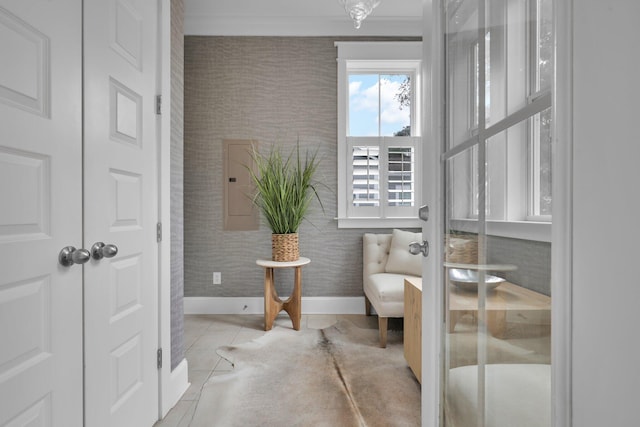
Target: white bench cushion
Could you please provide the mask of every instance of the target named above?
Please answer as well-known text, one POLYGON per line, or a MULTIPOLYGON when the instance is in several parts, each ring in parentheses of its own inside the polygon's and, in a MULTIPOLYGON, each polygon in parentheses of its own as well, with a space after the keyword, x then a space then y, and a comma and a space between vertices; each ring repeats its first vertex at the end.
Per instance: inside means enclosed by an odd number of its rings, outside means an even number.
POLYGON ((365 233, 363 236, 363 277, 367 277, 373 274, 384 273, 390 249, 392 234, 383 234, 365 233))
MULTIPOLYGON (((486 411, 485 425, 493 427, 535 427, 551 425, 551 396, 550 365, 538 364, 491 364, 486 366, 485 377, 486 385, 485 389, 486 411)), ((470 365, 451 369, 448 374, 449 384, 447 391, 447 418, 453 426, 473 426, 477 424, 477 365, 470 365)))
POLYGON ((386 273, 377 273, 364 278, 364 292, 379 316, 386 317, 404 317, 404 279, 410 277, 418 277, 404 274, 386 273))
POLYGON ((392 232, 392 238, 388 257, 385 268, 386 273, 407 274, 420 277, 422 274, 422 256, 412 255, 409 251, 409 244, 413 242, 422 243, 422 233, 417 233, 395 229, 392 232))

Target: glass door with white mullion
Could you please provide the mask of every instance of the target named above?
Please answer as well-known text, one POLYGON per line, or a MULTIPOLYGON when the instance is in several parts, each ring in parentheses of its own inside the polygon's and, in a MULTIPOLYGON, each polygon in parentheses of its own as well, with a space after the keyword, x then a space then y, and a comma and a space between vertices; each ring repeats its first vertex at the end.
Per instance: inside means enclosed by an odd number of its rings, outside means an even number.
POLYGON ((445 190, 444 270, 445 302, 443 377, 443 425, 461 427, 545 427, 551 425, 551 295, 550 288, 552 197, 551 192, 551 80, 553 75, 552 52, 552 0, 441 0, 445 35, 445 145, 442 161, 445 190))

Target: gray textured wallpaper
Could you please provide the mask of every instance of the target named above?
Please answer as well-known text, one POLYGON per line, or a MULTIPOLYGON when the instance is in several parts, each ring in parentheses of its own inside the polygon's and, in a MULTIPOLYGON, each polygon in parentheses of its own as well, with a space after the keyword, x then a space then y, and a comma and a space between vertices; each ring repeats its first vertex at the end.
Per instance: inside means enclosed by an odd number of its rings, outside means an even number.
POLYGON ((508 281, 544 294, 550 296, 551 278, 551 244, 546 242, 541 242, 507 238, 491 236, 487 243, 488 259, 489 263, 503 264, 512 264, 518 266, 517 270, 502 274, 508 281))
MULTIPOLYGON (((271 257, 270 229, 264 225, 257 231, 223 231, 223 186, 222 139, 256 139, 267 149, 274 143, 293 148, 298 140, 303 149, 319 150, 322 161, 318 178, 328 187, 320 187, 325 213, 315 204, 310 221, 300 229, 301 255, 311 258, 311 264, 303 268, 303 296, 362 296, 362 234, 366 232, 389 232, 391 230, 337 229, 336 214, 337 52, 332 37, 220 37, 186 36, 185 41, 185 165, 184 188, 185 228, 185 296, 246 297, 263 297, 263 270, 255 264, 255 259, 271 257), (222 285, 212 285, 213 271, 222 272, 222 285)), ((507 262, 517 256, 520 269, 513 278, 542 291, 548 284, 548 264, 544 266, 546 273, 539 270, 549 257, 549 247, 532 242, 504 239, 504 250, 497 250, 488 255, 496 262, 507 262)), ((290 290, 293 273, 286 271, 276 278, 279 292, 290 290)))
POLYGON ((183 93, 184 67, 184 39, 183 32, 184 0, 171 0, 171 104, 170 108, 171 116, 171 162, 170 166, 171 202, 171 313, 171 365, 172 371, 184 358, 184 321, 183 298, 184 285, 183 240, 184 217, 183 212, 183 93))
MULTIPOLYGON (((263 296, 263 270, 255 264, 255 259, 271 257, 270 229, 263 224, 258 231, 223 231, 222 139, 256 139, 266 148, 275 143, 290 149, 298 142, 303 149, 317 150, 322 160, 318 177, 326 186, 319 187, 325 213, 315 204, 309 221, 300 228, 301 255, 311 258, 311 264, 303 269, 303 296, 362 296, 362 235, 367 229, 338 230, 336 220, 336 184, 337 70, 335 38, 271 37, 211 37, 187 36, 185 43, 185 296, 248 297, 263 296), (215 270, 222 272, 222 285, 212 285, 212 274, 215 270)), ((281 290, 291 287, 288 271, 276 278, 281 290)))

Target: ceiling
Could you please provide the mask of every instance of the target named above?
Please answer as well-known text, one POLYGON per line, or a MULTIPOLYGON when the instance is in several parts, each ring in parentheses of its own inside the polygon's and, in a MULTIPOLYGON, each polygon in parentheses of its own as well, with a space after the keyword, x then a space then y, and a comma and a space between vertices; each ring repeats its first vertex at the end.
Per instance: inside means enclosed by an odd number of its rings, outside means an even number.
POLYGON ((185 35, 241 35, 264 36, 422 36, 422 0, 381 0, 381 3, 363 23, 359 30, 355 30, 351 20, 338 0, 185 0, 185 35))

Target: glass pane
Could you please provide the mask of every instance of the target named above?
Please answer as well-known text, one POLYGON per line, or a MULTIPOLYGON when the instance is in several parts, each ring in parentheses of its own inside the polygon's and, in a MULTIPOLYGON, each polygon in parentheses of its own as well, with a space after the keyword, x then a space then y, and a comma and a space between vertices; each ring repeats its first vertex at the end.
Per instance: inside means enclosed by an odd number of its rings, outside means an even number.
POLYGON ((537 9, 536 14, 537 21, 535 26, 536 30, 535 38, 536 50, 536 75, 534 91, 536 92, 552 88, 551 84, 553 69, 553 45, 552 20, 553 4, 552 0, 535 0, 537 9))
POLYGON ((475 149, 473 148, 463 152, 447 162, 447 197, 446 195, 448 219, 466 219, 470 218, 472 213, 477 213, 477 193, 475 193, 477 179, 473 176, 476 172, 471 167, 475 149))
POLYGON ((471 83, 473 88, 472 121, 474 130, 479 126, 480 110, 480 94, 481 77, 484 78, 485 96, 485 128, 491 121, 491 43, 491 32, 487 31, 485 35, 484 68, 484 77, 480 74, 481 57, 480 42, 475 42, 472 48, 472 66, 473 74, 471 83))
POLYGON ((473 75, 472 76, 472 114, 471 120, 472 128, 476 129, 479 125, 480 95, 480 44, 477 42, 472 45, 472 56, 471 63, 473 75))
MULTIPOLYGON (((551 309, 550 276, 551 243, 494 236, 486 236, 486 252, 487 264, 493 266, 485 274, 486 290, 487 364, 521 364, 512 374, 511 385, 523 390, 549 391, 550 387, 549 366, 551 362, 551 309), (542 372, 533 385, 530 381, 532 372, 542 372), (533 365, 545 365, 541 367, 533 365)), ((550 426, 550 394, 541 392, 539 397, 532 396, 530 402, 534 412, 540 416, 539 426, 550 426)), ((515 395, 510 399, 502 397, 502 402, 494 401, 498 397, 489 395, 487 399, 488 406, 506 405, 516 408, 522 403, 515 395)), ((487 373, 487 384, 492 380, 501 380, 499 369, 494 367, 493 378, 487 373)))
POLYGON ((552 141, 551 132, 552 112, 550 108, 532 118, 532 178, 533 182, 532 189, 533 208, 530 214, 536 216, 552 214, 552 141))
POLYGON ((388 150, 388 206, 414 206, 414 193, 415 169, 414 165, 415 159, 415 155, 413 147, 390 147, 388 150))
MULTIPOLYGON (((525 425, 526 412, 535 414, 535 426, 551 426, 551 295, 550 291, 551 255, 551 243, 494 235, 489 222, 484 235, 480 232, 478 248, 479 264, 484 265, 484 271, 478 268, 479 284, 477 292, 478 306, 478 342, 485 347, 478 352, 478 365, 484 380, 484 406, 485 426, 495 425, 496 420, 505 425, 525 425)), ((508 138, 525 133, 528 126, 527 120, 505 131, 508 138)), ((491 151, 494 145, 504 144, 499 135, 487 142, 487 151, 491 151)), ((507 145, 519 142, 508 140, 507 145)), ((510 162, 508 167, 516 166, 510 162)))
POLYGON ((468 427, 525 425, 525 419, 533 419, 536 426, 551 426, 550 334, 551 324, 550 265, 551 243, 503 236, 497 226, 505 226, 505 221, 523 221, 533 210, 538 215, 549 215, 551 210, 551 110, 524 119, 488 139, 485 130, 503 120, 515 120, 513 114, 526 106, 533 86, 551 80, 548 45, 550 10, 543 10, 552 0, 446 0, 446 108, 447 150, 465 143, 464 150, 451 157, 446 152, 443 164, 445 172, 444 286, 445 291, 444 394, 443 417, 445 426, 468 427))
POLYGON ((485 99, 488 111, 487 116, 487 127, 497 123, 507 116, 526 106, 527 102, 529 75, 528 66, 530 62, 528 58, 528 34, 529 26, 527 22, 529 14, 527 7, 529 0, 518 0, 506 2, 502 0, 486 0, 486 21, 490 36, 485 39, 485 50, 487 54, 487 79, 485 99))
MULTIPOLYGON (((486 192, 490 189, 486 181, 484 187, 480 187, 479 174, 479 166, 478 147, 477 145, 470 148, 470 156, 469 167, 471 171, 471 184, 472 182, 471 199, 469 217, 472 218, 477 218, 479 214, 480 191, 483 190, 486 192)), ((485 167, 489 167, 486 161, 485 162, 485 167)))
MULTIPOLYGON (((536 414, 536 426, 550 426, 550 307, 550 261, 551 243, 495 236, 491 234, 490 224, 460 219, 465 209, 480 211, 485 201, 485 187, 490 180, 491 169, 485 167, 486 175, 473 178, 481 168, 476 166, 473 173, 469 168, 469 162, 480 158, 477 145, 446 161, 445 166, 445 258, 444 271, 446 295, 445 344, 445 426, 468 427, 503 425, 519 425, 525 415, 523 408, 536 414), (469 197, 470 192, 476 187, 480 196, 469 197)), ((509 137, 526 134, 529 121, 524 121, 489 140, 486 144, 485 153, 497 152, 509 137)))
POLYGON ((387 74, 372 73, 368 74, 349 74, 349 123, 348 136, 406 136, 411 134, 411 103, 413 96, 411 78, 410 74, 387 74))
POLYGON ((451 148, 468 140, 477 133, 479 97, 479 64, 478 39, 479 35, 478 22, 478 4, 477 0, 449 2, 446 12, 446 31, 445 36, 446 48, 445 77, 446 81, 447 111, 447 146, 451 148))
POLYGON ((478 305, 477 292, 458 289, 453 283, 450 275, 467 272, 474 266, 478 265, 478 246, 477 223, 459 219, 465 218, 469 211, 478 211, 477 198, 469 197, 475 185, 470 165, 471 160, 478 157, 469 149, 445 162, 445 207, 444 276, 446 317, 444 335, 445 339, 444 402, 444 426, 467 427, 482 425, 477 421, 483 419, 481 408, 485 405, 478 405, 479 400, 484 401, 484 392, 478 388, 478 357, 481 346, 478 328, 478 305))
POLYGON ((410 76, 405 74, 386 74, 380 76, 380 99, 381 103, 380 122, 380 136, 411 136, 411 101, 412 97, 411 82, 410 76))
POLYGON ((379 163, 379 147, 363 146, 353 147, 352 157, 353 173, 352 181, 353 201, 353 206, 380 206, 380 195, 379 182, 380 178, 379 163))
POLYGON ((379 136, 379 78, 378 74, 351 74, 349 77, 349 110, 348 114, 349 120, 348 136, 379 136))

